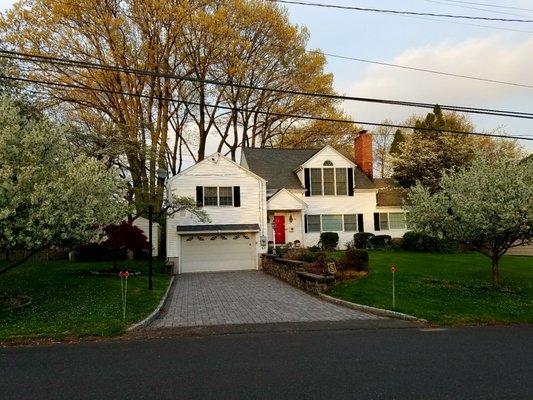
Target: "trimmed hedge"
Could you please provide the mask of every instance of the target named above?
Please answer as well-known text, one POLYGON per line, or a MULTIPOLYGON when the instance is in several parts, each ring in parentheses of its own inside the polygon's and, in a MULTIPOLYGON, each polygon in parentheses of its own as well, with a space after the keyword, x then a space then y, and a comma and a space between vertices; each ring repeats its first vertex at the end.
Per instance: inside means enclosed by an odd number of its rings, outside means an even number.
POLYGON ((338 233, 334 232, 322 232, 320 236, 320 242, 323 249, 332 250, 336 248, 338 244, 339 240, 339 236, 338 233))
POLYGON ((354 235, 354 246, 359 249, 366 249, 369 247, 371 238, 375 236, 374 234, 366 232, 359 232, 355 234, 354 235))
POLYGON ((391 239, 392 239, 390 235, 378 235, 371 237, 369 241, 373 248, 382 248, 387 247, 391 245, 391 239))
POLYGON ((459 250, 457 245, 448 241, 417 232, 409 231, 404 234, 401 248, 407 251, 424 252, 447 253, 456 252, 459 250))
POLYGON ((99 244, 95 243, 91 243, 83 245, 76 248, 75 253, 75 260, 78 262, 103 262, 119 260, 125 260, 127 257, 127 250, 118 250, 114 249, 103 243, 99 244))

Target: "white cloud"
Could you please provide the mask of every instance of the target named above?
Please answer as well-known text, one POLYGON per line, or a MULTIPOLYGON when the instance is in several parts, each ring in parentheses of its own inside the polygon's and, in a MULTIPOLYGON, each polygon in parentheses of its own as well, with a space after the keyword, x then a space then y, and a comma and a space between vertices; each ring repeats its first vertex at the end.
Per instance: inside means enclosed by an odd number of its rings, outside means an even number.
MULTIPOLYGON (((533 106, 533 89, 515 87, 511 86, 431 74, 375 65, 366 68, 358 80, 347 92, 352 95, 359 96, 434 103, 493 108, 509 108, 519 110, 531 110, 533 106)), ((529 84, 533 84, 533 39, 519 41, 513 40, 513 36, 492 36, 482 39, 476 39, 459 42, 450 42, 409 49, 388 62, 391 63, 513 82, 529 84)), ((425 113, 425 111, 393 106, 386 106, 355 102, 345 102, 344 107, 356 120, 379 121, 387 117, 396 120, 401 120, 413 113, 425 113)), ((481 117, 473 117, 474 121, 483 128, 493 127, 501 123, 506 127, 507 121, 498 122, 494 120, 481 117)), ((516 126, 531 127, 530 122, 516 126)), ((515 126, 513 121, 510 126, 515 126)))

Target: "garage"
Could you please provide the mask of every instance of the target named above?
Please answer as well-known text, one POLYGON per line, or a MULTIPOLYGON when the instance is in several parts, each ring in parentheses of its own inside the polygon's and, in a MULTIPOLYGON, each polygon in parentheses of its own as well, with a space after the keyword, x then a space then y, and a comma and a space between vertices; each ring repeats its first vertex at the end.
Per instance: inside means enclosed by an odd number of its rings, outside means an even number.
POLYGON ((256 236, 255 232, 242 232, 220 231, 205 234, 204 232, 181 234, 181 244, 180 273, 203 272, 226 271, 239 270, 249 270, 257 268, 257 257, 256 236))

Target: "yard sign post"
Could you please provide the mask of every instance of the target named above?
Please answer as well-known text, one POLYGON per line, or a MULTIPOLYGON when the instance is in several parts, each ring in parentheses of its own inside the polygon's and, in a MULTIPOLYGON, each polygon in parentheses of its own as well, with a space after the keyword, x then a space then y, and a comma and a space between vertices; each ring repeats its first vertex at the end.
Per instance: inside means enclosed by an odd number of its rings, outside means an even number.
POLYGON ((152 260, 153 236, 152 238, 153 223, 152 218, 153 220, 153 208, 152 204, 149 204, 148 209, 149 230, 148 235, 149 233, 149 242, 148 265, 149 290, 153 290, 153 282, 152 277, 153 273, 152 260))
POLYGON ((129 276, 129 272, 127 271, 119 271, 119 276, 121 280, 121 286, 122 302, 123 320, 125 320, 126 312, 127 292, 127 281, 129 276))
POLYGON ((396 268, 393 264, 391 267, 392 277, 392 307, 395 308, 395 276, 396 268))

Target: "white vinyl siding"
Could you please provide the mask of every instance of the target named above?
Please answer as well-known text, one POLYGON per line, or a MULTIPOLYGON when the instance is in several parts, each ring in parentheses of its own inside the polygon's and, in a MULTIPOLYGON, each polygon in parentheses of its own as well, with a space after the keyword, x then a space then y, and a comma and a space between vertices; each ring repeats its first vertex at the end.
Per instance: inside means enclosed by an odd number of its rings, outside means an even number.
POLYGON ((321 224, 320 215, 308 215, 307 220, 308 228, 308 232, 321 232, 321 224))
POLYGON ((357 231, 357 214, 347 214, 345 215, 344 216, 344 231, 349 232, 353 232, 357 231))

